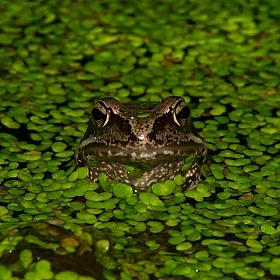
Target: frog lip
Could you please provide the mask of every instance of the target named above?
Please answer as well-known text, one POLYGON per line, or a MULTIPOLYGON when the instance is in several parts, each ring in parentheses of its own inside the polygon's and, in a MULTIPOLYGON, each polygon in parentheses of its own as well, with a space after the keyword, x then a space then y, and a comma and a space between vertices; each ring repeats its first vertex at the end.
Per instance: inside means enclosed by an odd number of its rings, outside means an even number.
POLYGON ((114 154, 124 154, 136 152, 137 154, 144 153, 150 153, 155 152, 158 154, 165 154, 176 153, 177 150, 183 152, 189 153, 190 152, 195 152, 199 147, 204 146, 204 141, 199 137, 193 134, 189 134, 185 139, 179 139, 175 138, 168 140, 164 140, 152 139, 147 143, 141 140, 135 141, 135 139, 129 138, 120 140, 110 141, 91 136, 80 143, 79 149, 86 151, 86 154, 92 153, 97 154, 101 153, 105 154, 108 152, 114 154))
POLYGON ((172 160, 172 157, 180 157, 185 158, 189 155, 200 153, 199 148, 201 144, 194 142, 189 142, 185 145, 181 145, 157 146, 158 147, 146 145, 142 147, 129 146, 125 147, 114 146, 110 145, 110 147, 104 144, 92 145, 89 147, 84 147, 81 151, 84 157, 87 161, 103 159, 105 158, 110 159, 114 159, 117 161, 129 160, 136 161, 146 161, 163 160, 168 161, 172 160))

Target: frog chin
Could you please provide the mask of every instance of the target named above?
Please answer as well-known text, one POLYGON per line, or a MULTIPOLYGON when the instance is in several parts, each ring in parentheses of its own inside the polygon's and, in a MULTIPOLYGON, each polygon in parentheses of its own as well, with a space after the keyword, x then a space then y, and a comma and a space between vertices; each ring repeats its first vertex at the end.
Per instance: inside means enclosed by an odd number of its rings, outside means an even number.
POLYGON ((183 185, 183 190, 191 190, 196 187, 200 180, 200 170, 199 165, 195 163, 187 170, 182 173, 181 169, 184 164, 184 161, 178 161, 176 162, 165 162, 147 170, 140 170, 136 168, 131 171, 127 166, 113 163, 109 164, 104 162, 97 166, 93 167, 89 167, 89 173, 88 175, 89 179, 97 183, 101 172, 105 173, 112 181, 125 183, 133 187, 135 191, 144 191, 148 189, 153 183, 159 182, 163 182, 166 180, 170 180, 174 179, 174 175, 181 175, 187 179, 183 185))

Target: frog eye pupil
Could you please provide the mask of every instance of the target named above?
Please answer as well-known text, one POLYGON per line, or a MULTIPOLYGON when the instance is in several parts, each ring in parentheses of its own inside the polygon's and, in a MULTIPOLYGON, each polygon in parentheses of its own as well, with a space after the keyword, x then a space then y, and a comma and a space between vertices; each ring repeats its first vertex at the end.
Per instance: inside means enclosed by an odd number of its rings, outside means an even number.
POLYGON ((91 114, 95 121, 99 121, 103 119, 104 119, 104 117, 103 113, 99 110, 95 108, 93 108, 91 114))
POLYGON ((190 110, 189 107, 186 106, 182 108, 178 114, 177 117, 185 120, 189 118, 190 114, 190 110))
POLYGON ((177 125, 181 126, 185 126, 190 118, 191 114, 190 110, 188 106, 182 105, 184 106, 178 106, 175 110, 173 114, 173 119, 177 125))

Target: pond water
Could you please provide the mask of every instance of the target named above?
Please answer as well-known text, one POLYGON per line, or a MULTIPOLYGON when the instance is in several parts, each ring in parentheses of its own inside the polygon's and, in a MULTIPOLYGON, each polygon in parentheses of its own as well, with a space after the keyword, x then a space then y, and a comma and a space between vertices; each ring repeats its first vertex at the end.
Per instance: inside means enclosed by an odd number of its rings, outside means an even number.
POLYGON ((280 275, 280 215, 279 211, 280 189, 280 155, 279 30, 280 6, 278 1, 238 1, 222 2, 183 0, 175 1, 102 1, 72 0, 52 1, 2 0, 0 4, 1 15, 0 50, 0 279, 109 279, 227 279, 278 279, 280 275), (133 193, 130 187, 119 182, 114 184, 102 172, 97 183, 86 179, 87 167, 76 168, 74 153, 86 131, 91 108, 96 98, 111 96, 123 102, 156 102, 173 95, 183 97, 191 109, 194 125, 209 148, 208 159, 202 180, 194 190, 184 191, 182 176, 159 184, 144 192, 133 193))

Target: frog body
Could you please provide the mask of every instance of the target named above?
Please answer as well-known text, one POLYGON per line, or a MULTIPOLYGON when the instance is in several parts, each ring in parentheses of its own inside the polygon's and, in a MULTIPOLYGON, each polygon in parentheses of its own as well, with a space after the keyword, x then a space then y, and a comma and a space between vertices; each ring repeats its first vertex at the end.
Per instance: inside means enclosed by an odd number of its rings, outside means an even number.
POLYGON ((88 128, 76 152, 76 159, 78 166, 85 166, 89 167, 89 172, 88 176, 92 181, 97 181, 100 173, 104 172, 107 176, 113 180, 129 184, 137 190, 145 190, 153 183, 173 179, 176 175, 180 174, 186 178, 186 188, 190 189, 194 189, 200 179, 200 166, 206 159, 207 149, 205 143, 198 134, 192 122, 191 117, 190 110, 182 97, 172 96, 163 100, 157 104, 122 104, 116 99, 109 97, 98 100, 92 110, 88 128), (191 157, 195 158, 188 169, 184 170, 186 159, 191 157))

